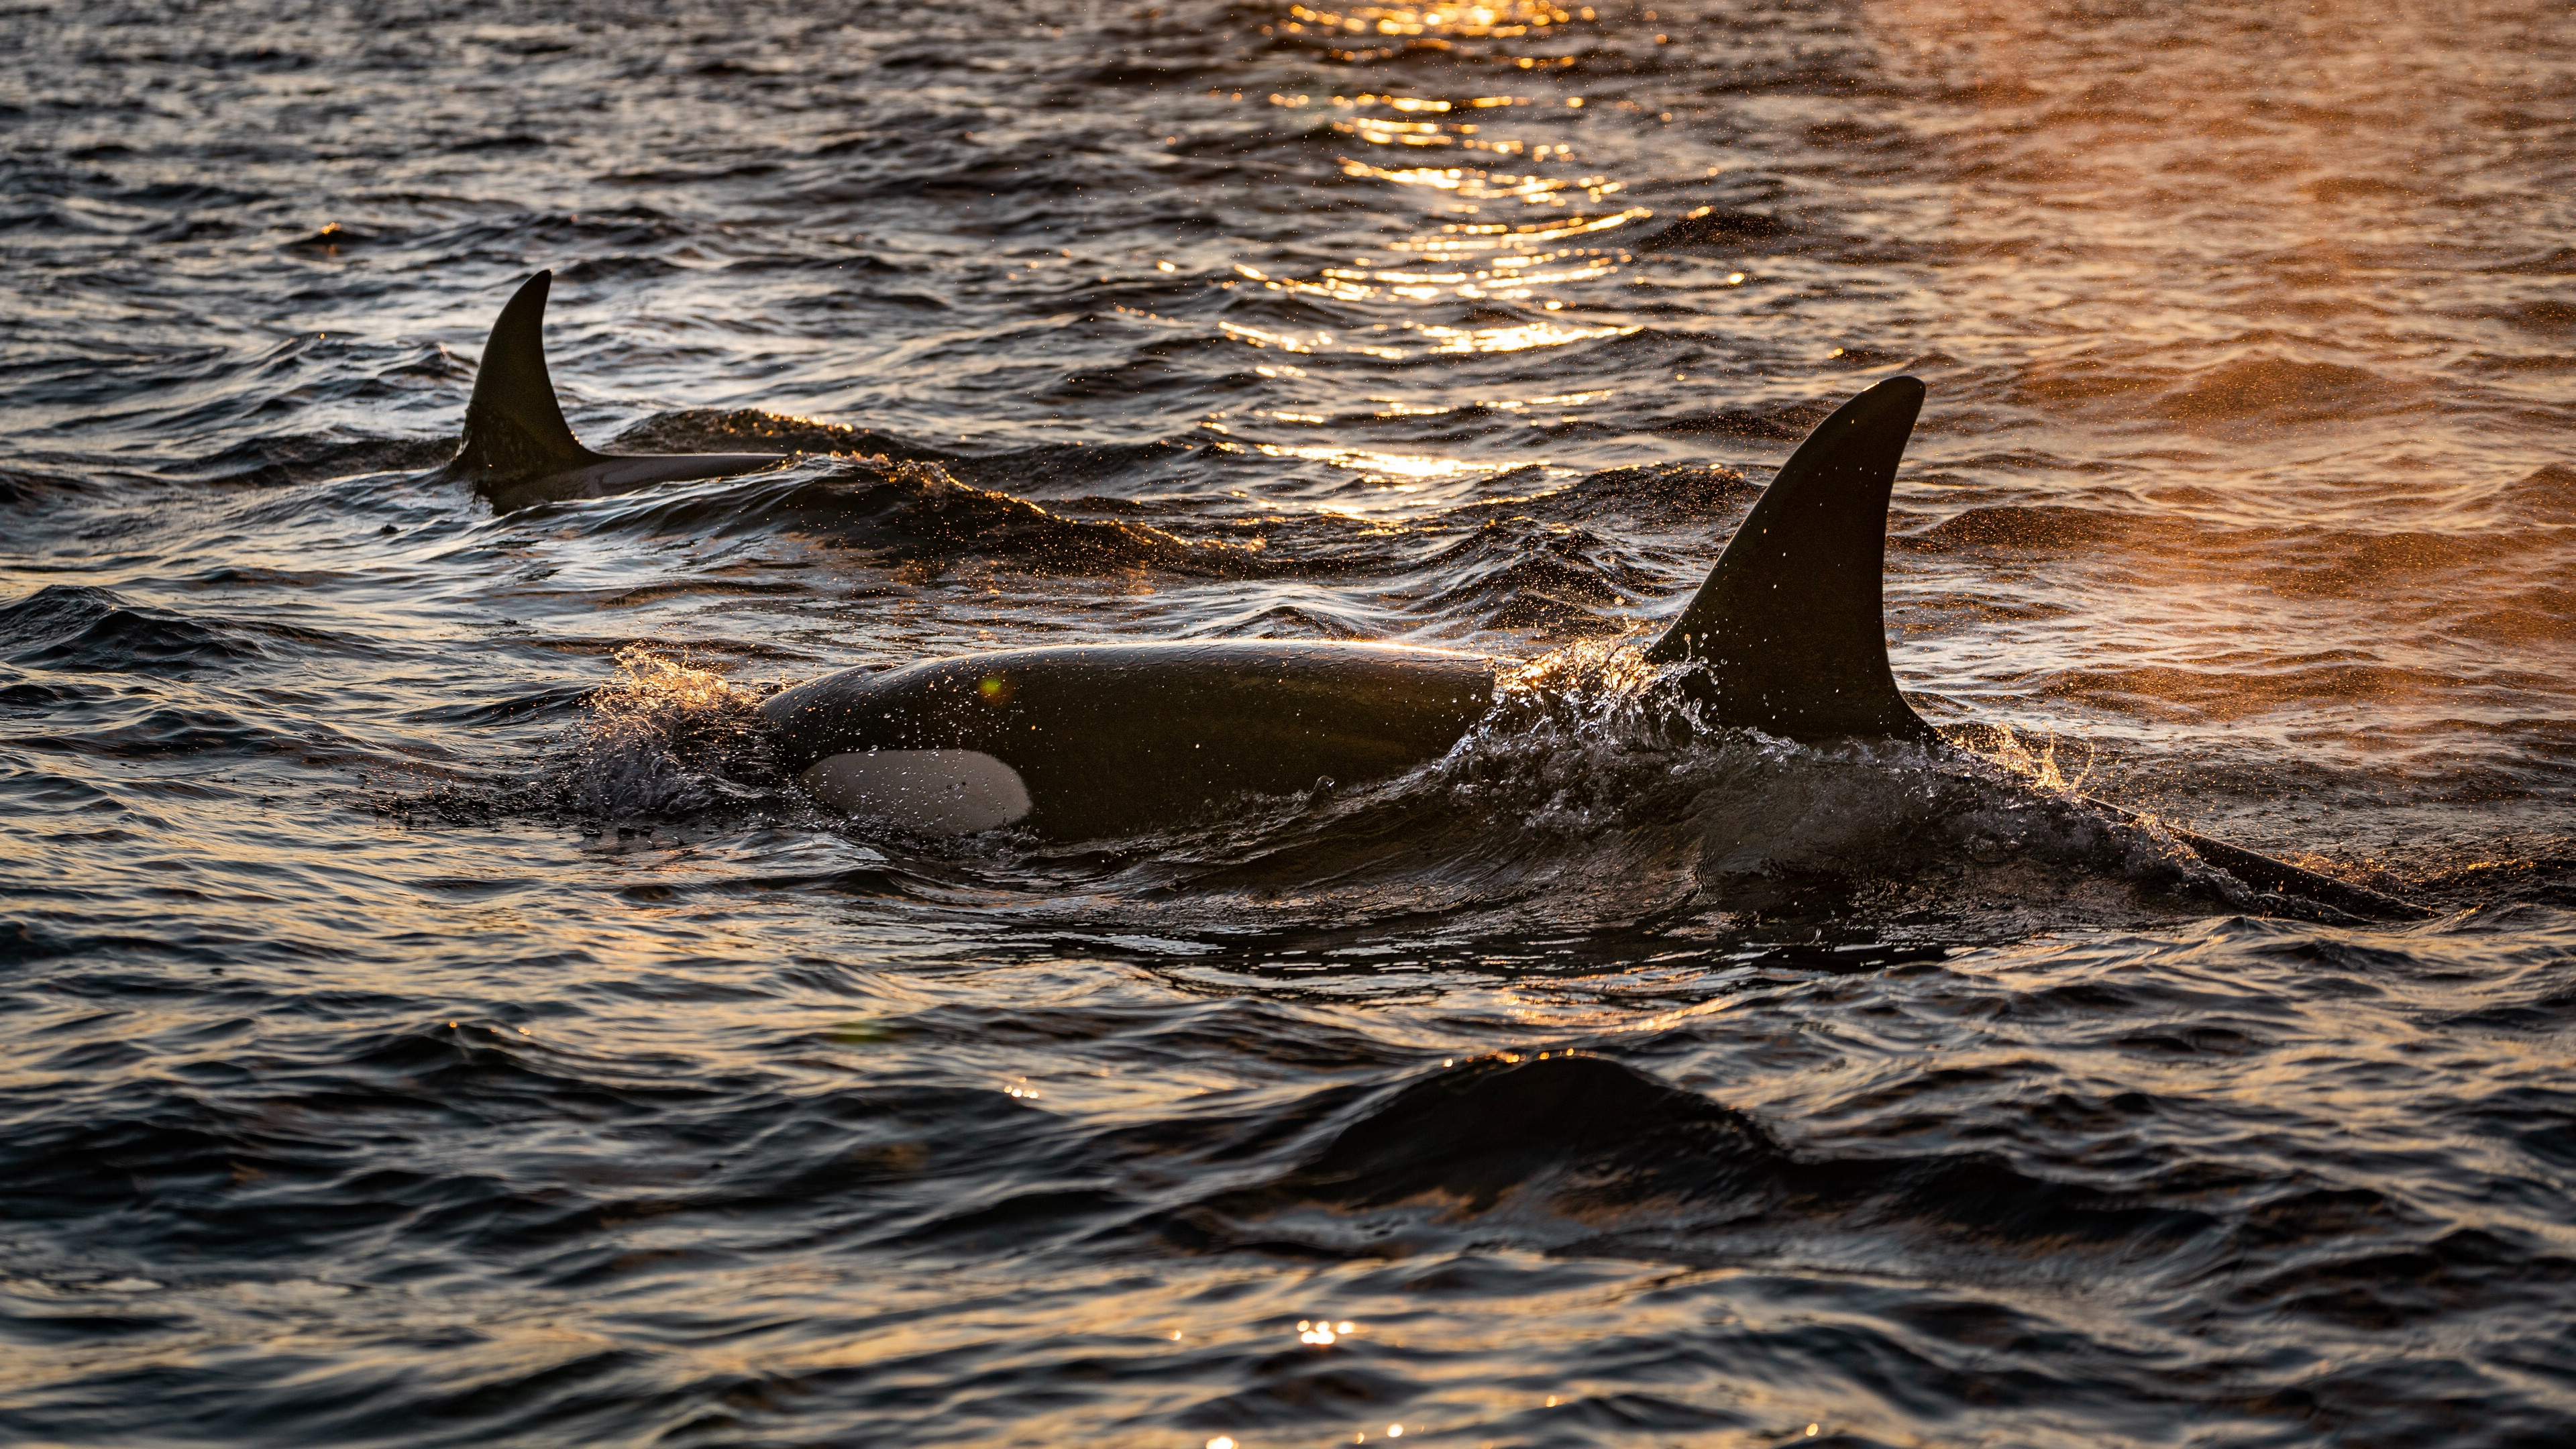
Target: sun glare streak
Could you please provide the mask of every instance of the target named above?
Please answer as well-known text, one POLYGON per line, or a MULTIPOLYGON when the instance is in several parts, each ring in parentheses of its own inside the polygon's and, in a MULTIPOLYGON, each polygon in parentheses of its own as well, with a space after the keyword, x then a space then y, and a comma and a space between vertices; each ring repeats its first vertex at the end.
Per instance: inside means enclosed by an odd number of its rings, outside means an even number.
POLYGON ((1407 479, 1416 483, 1495 473, 1526 465, 1527 461, 1493 463, 1397 454, 1326 445, 1305 446, 1263 443, 1253 445, 1263 455, 1316 461, 1363 474, 1364 480, 1407 479))
MULTIPOLYGON (((1293 352, 1346 352, 1400 361, 1416 356, 1473 356, 1569 345, 1634 333, 1638 326, 1536 317, 1500 324, 1407 314, 1414 309, 1503 302, 1554 314, 1576 303, 1566 292, 1611 281, 1633 257, 1615 235, 1654 215, 1642 205, 1596 210, 1629 183, 1598 171, 1556 176, 1539 169, 1498 170, 1466 165, 1409 164, 1344 155, 1336 162, 1343 176, 1433 197, 1452 218, 1500 206, 1557 213, 1534 222, 1446 220, 1374 246, 1413 259, 1379 267, 1366 256, 1304 272, 1238 261, 1227 287, 1250 287, 1388 318, 1365 324, 1366 337, 1277 329, 1235 319, 1218 324, 1225 335, 1250 346, 1293 352)), ((1526 157, 1533 166, 1570 155, 1574 147, 1554 135, 1498 135, 1477 118, 1531 106, 1534 121, 1561 128, 1583 106, 1583 97, 1564 97, 1562 105, 1523 95, 1425 96, 1364 92, 1354 96, 1271 93, 1270 104, 1294 111, 1322 102, 1336 110, 1328 130, 1372 148, 1475 150, 1526 157)), ((1364 7, 1346 12, 1293 8, 1291 33, 1305 26, 1358 33, 1389 24, 1485 35, 1513 25, 1543 27, 1571 23, 1577 13, 1541 3, 1524 6, 1417 10, 1364 7)))

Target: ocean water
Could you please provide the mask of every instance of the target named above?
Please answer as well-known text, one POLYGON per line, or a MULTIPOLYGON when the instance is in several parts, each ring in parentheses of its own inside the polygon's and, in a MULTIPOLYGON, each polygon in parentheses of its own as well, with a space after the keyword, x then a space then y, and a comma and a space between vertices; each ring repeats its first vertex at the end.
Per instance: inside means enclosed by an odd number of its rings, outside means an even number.
POLYGON ((0 13, 0 1439, 24 1445, 2040 1445, 2566 1445, 2576 1433, 2576 27, 2561 4, 1713 3, 1397 6, 38 3, 0 13), (1037 642, 1256 636, 1403 640, 1510 655, 1514 687, 1450 756, 1391 782, 1227 806, 1141 840, 922 839, 820 810, 778 775, 752 708, 774 689, 846 667, 1037 642), (1636 659, 1802 432, 1851 391, 1903 371, 1931 388, 1890 518, 1890 657, 1915 706, 1969 752, 1799 745, 1677 721, 1636 659), (498 306, 537 268, 556 272, 549 352, 574 428, 606 447, 801 451, 786 470, 505 512, 440 476, 498 306), (2367 923, 2252 892, 2178 847, 2162 820, 2424 903, 2423 922, 2367 923))

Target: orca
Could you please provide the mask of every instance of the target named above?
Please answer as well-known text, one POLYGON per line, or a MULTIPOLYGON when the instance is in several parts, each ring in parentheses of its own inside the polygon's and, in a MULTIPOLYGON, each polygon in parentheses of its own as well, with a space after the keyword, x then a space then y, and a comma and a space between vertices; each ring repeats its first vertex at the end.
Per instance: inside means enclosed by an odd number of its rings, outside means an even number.
POLYGON ((761 470, 786 461, 785 454, 603 455, 580 444, 567 425, 555 393, 542 347, 542 327, 552 272, 541 270, 524 283, 505 306, 490 331, 467 407, 459 450, 442 472, 445 478, 466 483, 504 513, 541 503, 608 496, 662 483, 723 477, 761 470))
MULTIPOLYGON (((823 806, 937 837, 1013 827, 1059 841, 1113 838, 1189 822, 1244 794, 1276 795, 1388 777, 1443 757, 1485 715, 1509 660, 1387 643, 1246 640, 1149 642, 1028 648, 924 661, 886 671, 853 668, 779 692, 763 704, 779 760, 823 806)), ((1952 750, 1900 695, 1886 654, 1882 591, 1888 498, 1927 389, 1902 375, 1871 386, 1824 419, 1789 458, 1735 532, 1698 593, 1643 656, 1649 664, 1683 666, 1674 679, 1707 725, 1745 727, 1795 741, 1893 740, 1952 750)), ((2248 885, 2377 919, 2427 917, 2422 907, 2169 826, 2168 833, 2248 885)), ((2112 804, 2086 802, 2121 820, 2140 818, 2112 804)))

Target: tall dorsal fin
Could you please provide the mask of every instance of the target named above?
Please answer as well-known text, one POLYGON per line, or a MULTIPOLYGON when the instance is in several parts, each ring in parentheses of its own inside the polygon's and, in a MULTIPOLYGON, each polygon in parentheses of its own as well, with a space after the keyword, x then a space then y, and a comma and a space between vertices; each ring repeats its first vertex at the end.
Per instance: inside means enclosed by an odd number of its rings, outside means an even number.
POLYGON ((584 466, 600 458, 578 442, 567 425, 553 389, 542 346, 542 323, 551 280, 551 271, 539 271, 523 285, 499 314, 490 332, 467 409, 461 450, 453 466, 494 481, 533 476, 584 466))
POLYGON ((1926 738, 1932 733, 1897 692, 1886 654, 1881 598, 1887 505, 1896 472, 1926 391, 1919 379, 1899 377, 1880 382, 1846 403, 1815 429, 1781 469, 1732 538, 1703 587, 1670 630, 1644 654, 1649 663, 1702 662, 1688 686, 1722 724, 1750 726, 1798 740, 1852 736, 1926 738))

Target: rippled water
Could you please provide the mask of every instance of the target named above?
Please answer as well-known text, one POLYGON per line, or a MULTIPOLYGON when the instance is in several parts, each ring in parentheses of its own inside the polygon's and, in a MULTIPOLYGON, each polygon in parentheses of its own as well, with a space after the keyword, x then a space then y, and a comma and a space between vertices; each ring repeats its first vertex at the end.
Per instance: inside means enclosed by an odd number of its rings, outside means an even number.
POLYGON ((2554 1444, 2576 1439, 2576 827, 2576 34, 2562 5, 2222 7, 1933 3, 1041 8, 948 6, 26 4, 0 17, 0 517, 0 1439, 29 1444, 1318 1444, 1420 1439, 1447 1444, 2554 1444), (913 840, 819 812, 775 775, 750 706, 785 682, 979 646, 1174 636, 1388 637, 1516 655, 1521 684, 1449 759, 1370 789, 1255 802, 1141 841, 913 840), (1630 649, 1695 583, 1769 471, 1827 406, 1897 370, 1932 388, 1891 520, 1891 657, 1917 707, 1981 758, 1692 734, 1655 709, 1630 649), (554 268, 554 376, 585 439, 631 447, 804 449, 788 470, 504 514, 440 478, 492 314, 538 267, 554 268), (2066 785, 2435 907, 2414 926, 2296 918, 2066 785))

